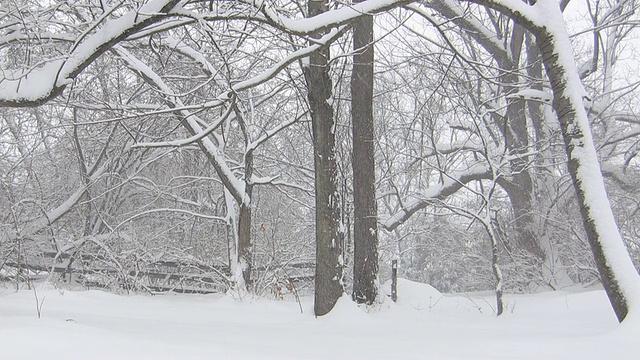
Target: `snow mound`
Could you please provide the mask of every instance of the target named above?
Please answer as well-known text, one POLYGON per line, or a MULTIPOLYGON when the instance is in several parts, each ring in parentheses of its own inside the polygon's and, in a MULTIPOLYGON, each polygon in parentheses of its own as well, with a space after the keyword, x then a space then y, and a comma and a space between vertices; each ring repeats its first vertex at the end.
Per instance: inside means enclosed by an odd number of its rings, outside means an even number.
POLYGON ((338 300, 335 305, 333 309, 326 315, 321 318, 340 319, 340 321, 347 320, 361 320, 367 318, 366 313, 352 300, 350 296, 343 294, 338 300))
MULTIPOLYGON (((399 278, 397 286, 398 305, 408 306, 418 309, 432 308, 442 297, 444 295, 430 285, 416 282, 410 280, 399 278)), ((383 284, 383 290, 387 296, 391 296, 391 279, 383 284)))

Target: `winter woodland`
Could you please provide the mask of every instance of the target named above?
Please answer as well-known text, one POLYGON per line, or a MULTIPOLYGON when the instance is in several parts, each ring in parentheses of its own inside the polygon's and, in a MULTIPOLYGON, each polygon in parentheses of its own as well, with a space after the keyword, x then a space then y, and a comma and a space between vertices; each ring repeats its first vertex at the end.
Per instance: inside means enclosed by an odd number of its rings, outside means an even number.
POLYGON ((342 294, 370 309, 388 301, 382 284, 391 277, 391 261, 397 261, 398 277, 429 285, 441 293, 491 292, 490 308, 495 316, 509 311, 508 296, 593 286, 604 288, 604 297, 620 322, 640 312, 640 197, 640 113, 639 2, 632 0, 421 0, 308 1, 270 0, 194 1, 190 0, 11 0, 0 4, 0 276, 6 289, 32 289, 38 281, 67 290, 98 289, 118 294, 225 293, 237 299, 294 299, 301 307, 309 295, 315 317, 346 309, 342 294))

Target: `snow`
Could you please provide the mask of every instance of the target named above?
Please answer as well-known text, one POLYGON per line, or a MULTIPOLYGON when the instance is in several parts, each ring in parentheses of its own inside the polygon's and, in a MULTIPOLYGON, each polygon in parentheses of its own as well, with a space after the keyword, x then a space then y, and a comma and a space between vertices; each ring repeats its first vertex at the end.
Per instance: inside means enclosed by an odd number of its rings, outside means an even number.
POLYGON ((494 31, 490 30, 474 17, 470 16, 469 14, 465 14, 465 9, 456 1, 450 0, 446 0, 442 3, 447 7, 459 17, 462 18, 471 25, 472 28, 477 30, 480 34, 480 36, 490 42, 495 49, 500 49, 501 51, 508 52, 510 49, 506 48, 502 40, 496 35, 494 31))
MULTIPOLYGON (((226 161, 221 151, 211 139, 205 136, 200 139, 203 146, 207 152, 219 176, 224 179, 225 185, 239 201, 249 203, 250 199, 248 195, 245 191, 245 183, 236 178, 226 161)), ((121 59, 125 61, 129 67, 142 74, 167 96, 173 93, 167 84, 149 67, 127 50, 119 46, 115 46, 114 49, 119 55, 121 59)), ((180 110, 174 109, 174 111, 180 111, 191 128, 196 133, 196 137, 200 134, 207 132, 200 125, 200 123, 206 123, 197 116, 185 110, 180 110)), ((177 108, 184 108, 184 104, 178 97, 172 101, 177 108)), ((147 147, 151 144, 143 144, 147 147)))
MULTIPOLYGON (((186 55, 190 57, 200 64, 204 71, 208 73, 211 76, 217 75, 217 70, 215 68, 203 55, 202 53, 190 47, 181 40, 176 39, 170 36, 166 36, 163 40, 166 46, 186 55)), ((215 81, 223 80, 217 76, 215 81)))
MULTIPOLYGON (((436 305, 443 296, 438 290, 427 284, 423 284, 405 279, 399 278, 397 285, 397 293, 403 296, 399 296, 397 304, 411 307, 418 310, 425 309, 430 309, 436 305)), ((386 295, 391 296, 391 279, 384 284, 382 289, 386 295)))
POLYGON ((263 0, 256 0, 253 4, 256 9, 260 9, 268 19, 277 25, 295 33, 304 34, 311 33, 320 29, 346 23, 364 14, 371 13, 376 13, 399 5, 406 2, 405 0, 368 0, 335 9, 330 10, 312 17, 299 19, 293 19, 283 16, 270 7, 266 5, 267 2, 263 0))
POLYGON ((277 301, 261 299, 238 301, 223 295, 116 295, 99 291, 61 291, 40 285, 36 286, 37 296, 42 302, 42 317, 37 319, 34 291, 0 289, 0 358, 12 360, 45 358, 49 360, 102 359, 392 359, 637 359, 640 355, 636 340, 640 332, 638 322, 618 324, 602 290, 544 293, 533 295, 505 295, 507 307, 504 315, 497 318, 492 309, 493 293, 442 295, 430 286, 399 279, 398 303, 387 301, 373 308, 359 307, 346 295, 340 298, 334 310, 326 316, 314 319, 310 297, 302 297, 303 314, 294 300, 277 301))
POLYGON ((544 91, 530 88, 526 88, 514 93, 507 96, 507 99, 517 99, 530 100, 539 101, 547 103, 550 103, 552 99, 552 95, 544 91))
POLYGON ((483 178, 482 174, 486 174, 490 169, 484 165, 472 165, 469 169, 462 171, 456 171, 446 177, 442 183, 433 185, 423 191, 419 194, 419 198, 414 198, 406 200, 399 211, 396 212, 383 222, 383 227, 388 230, 392 229, 403 223, 410 215, 423 208, 433 200, 437 200, 448 192, 454 187, 464 182, 463 177, 474 177, 483 178))
POLYGON ((261 176, 263 177, 257 176, 252 174, 251 179, 250 177, 249 183, 254 184, 269 184, 273 183, 274 180, 277 179, 277 176, 261 176))
POLYGON ((24 98, 35 98, 33 99, 45 98, 53 91, 52 87, 56 82, 58 73, 63 64, 63 60, 55 60, 41 65, 35 68, 27 70, 3 70, 0 76, 0 98, 9 101, 20 101, 24 98))

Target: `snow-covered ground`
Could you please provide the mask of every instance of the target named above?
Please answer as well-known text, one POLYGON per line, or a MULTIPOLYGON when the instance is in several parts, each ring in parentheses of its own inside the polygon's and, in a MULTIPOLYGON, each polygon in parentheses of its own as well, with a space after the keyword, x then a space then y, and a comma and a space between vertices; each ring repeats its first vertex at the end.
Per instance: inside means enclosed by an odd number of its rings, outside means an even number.
POLYGON ((556 292, 531 295, 506 295, 507 312, 498 319, 493 312, 494 302, 492 294, 442 295, 429 286, 403 280, 400 284, 398 303, 387 302, 367 312, 343 297, 330 315, 317 319, 313 317, 311 298, 303 298, 303 314, 295 301, 274 301, 259 299, 238 301, 222 295, 116 295, 99 291, 59 291, 49 286, 37 285, 37 296, 42 300, 41 319, 37 318, 35 297, 32 291, 0 290, 0 360, 25 359, 69 360, 78 359, 432 359, 640 359, 640 326, 633 323, 618 324, 603 291, 556 292))

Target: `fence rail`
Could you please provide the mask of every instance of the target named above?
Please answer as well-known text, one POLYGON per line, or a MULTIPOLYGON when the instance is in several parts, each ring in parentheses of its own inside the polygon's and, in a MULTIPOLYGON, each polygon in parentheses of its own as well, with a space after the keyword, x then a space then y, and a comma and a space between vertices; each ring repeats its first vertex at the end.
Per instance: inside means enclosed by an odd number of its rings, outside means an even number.
MULTIPOLYGON (((226 292, 230 284, 230 271, 228 266, 205 264, 177 260, 139 261, 129 264, 126 268, 117 266, 117 261, 102 255, 84 254, 58 254, 54 252, 43 252, 35 259, 28 261, 17 261, 7 260, 0 263, 0 281, 32 281, 48 277, 52 274, 57 275, 66 282, 76 283, 88 288, 139 290, 154 292, 169 292, 203 294, 226 292)), ((314 262, 296 262, 298 263, 274 264, 267 266, 258 266, 253 269, 252 279, 261 279, 268 288, 270 280, 275 284, 284 280, 297 286, 313 281, 314 262), (277 278, 283 274, 285 278, 277 278)))

